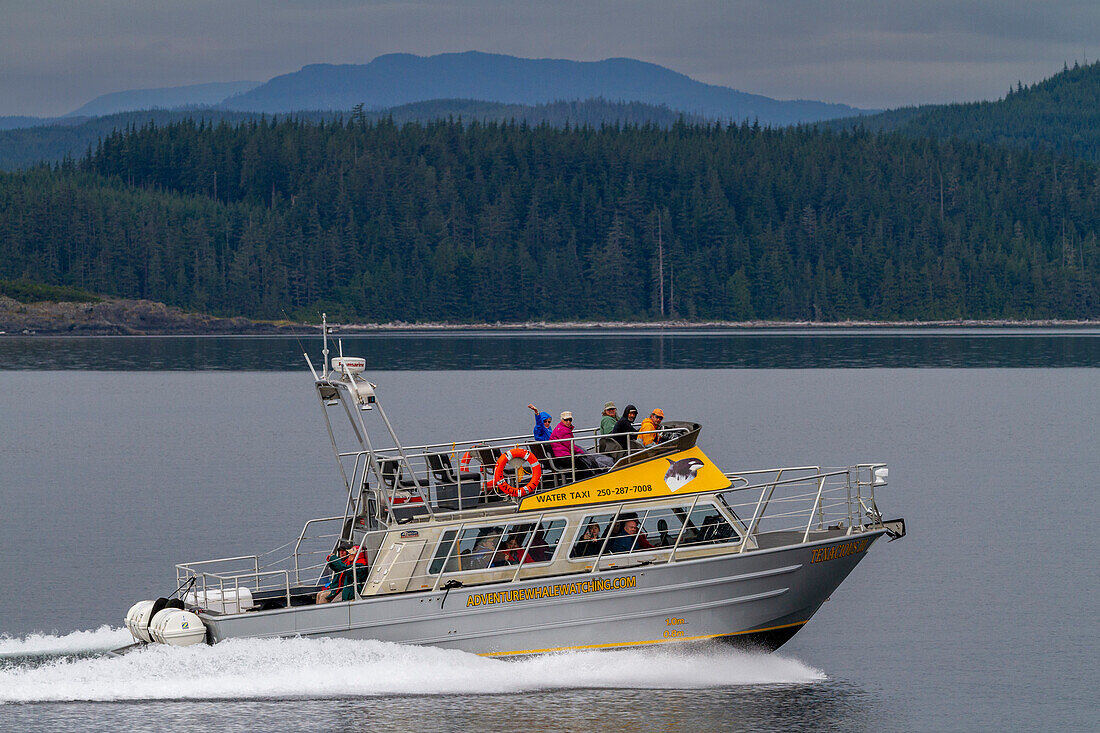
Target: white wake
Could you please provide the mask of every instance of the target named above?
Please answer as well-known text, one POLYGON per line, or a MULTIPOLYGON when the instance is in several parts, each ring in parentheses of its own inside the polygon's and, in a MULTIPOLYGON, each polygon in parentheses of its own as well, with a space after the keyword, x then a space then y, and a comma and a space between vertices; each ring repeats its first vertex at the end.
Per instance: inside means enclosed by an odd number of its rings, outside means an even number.
POLYGON ((45 656, 101 652, 121 647, 134 642, 131 634, 125 629, 113 628, 105 624, 96 630, 75 631, 65 635, 31 634, 23 638, 14 638, 7 636, 0 636, 0 659, 16 656, 45 656))
MULTIPOLYGON (((824 674, 796 660, 762 653, 748 653, 723 648, 680 650, 670 648, 611 652, 569 652, 503 662, 457 651, 380 642, 331 639, 286 639, 282 640, 233 640, 216 645, 175 648, 154 645, 121 657, 59 658, 36 665, 0 667, 0 703, 87 700, 91 701, 313 697, 317 698, 406 694, 484 694, 574 688, 697 688, 770 684, 798 684, 826 679, 824 674)), ((108 634, 102 630, 89 633, 98 638, 108 634)))

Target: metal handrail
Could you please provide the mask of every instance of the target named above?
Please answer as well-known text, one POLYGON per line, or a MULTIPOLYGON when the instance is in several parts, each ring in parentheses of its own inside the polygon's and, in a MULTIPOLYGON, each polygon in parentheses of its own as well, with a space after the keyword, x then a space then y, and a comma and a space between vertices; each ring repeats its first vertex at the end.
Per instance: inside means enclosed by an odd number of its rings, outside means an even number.
POLYGON ((816 495, 814 505, 809 514, 809 518, 803 538, 803 543, 808 541, 815 514, 819 512, 821 508, 821 501, 825 483, 825 476, 822 476, 819 481, 818 491, 816 495))
POLYGON ((346 515, 344 516, 330 517, 311 519, 306 521, 295 545, 294 552, 295 583, 300 583, 299 554, 300 547, 305 538, 306 531, 311 524, 339 520, 346 520, 346 515))
MULTIPOLYGON (((209 603, 209 590, 207 578, 212 578, 218 581, 218 589, 224 606, 225 603, 225 583, 232 580, 234 593, 238 611, 240 611, 240 580, 250 574, 223 575, 216 573, 193 571, 193 576, 201 581, 201 592, 197 587, 193 590, 196 602, 198 601, 201 593, 203 607, 209 603)), ((284 576, 285 599, 289 608, 291 604, 290 579, 289 570, 262 571, 255 574, 255 584, 259 590, 259 576, 280 575, 284 576)))

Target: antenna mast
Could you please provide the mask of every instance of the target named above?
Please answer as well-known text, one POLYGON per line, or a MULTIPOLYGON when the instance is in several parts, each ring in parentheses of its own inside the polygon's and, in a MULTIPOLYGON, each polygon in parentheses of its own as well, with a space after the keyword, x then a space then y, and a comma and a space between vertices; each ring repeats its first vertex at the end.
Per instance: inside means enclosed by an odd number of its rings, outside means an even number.
POLYGON ((322 365, 322 376, 327 377, 328 371, 328 357, 329 351, 327 342, 327 338, 329 331, 327 323, 327 313, 322 312, 323 345, 322 356, 323 354, 322 365))
POLYGON ((664 284, 663 271, 663 244, 661 218, 659 209, 656 210, 658 218, 658 243, 659 265, 659 288, 660 314, 663 319, 665 315, 664 284))

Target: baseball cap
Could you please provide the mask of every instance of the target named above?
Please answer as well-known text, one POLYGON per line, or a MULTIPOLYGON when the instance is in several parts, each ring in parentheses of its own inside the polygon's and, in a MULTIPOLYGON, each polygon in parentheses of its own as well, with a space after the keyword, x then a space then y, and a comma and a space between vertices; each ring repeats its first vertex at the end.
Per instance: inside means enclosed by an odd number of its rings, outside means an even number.
POLYGON ((662 409, 658 408, 653 409, 653 413, 655 416, 664 417, 664 413, 662 409))
POLYGON ((561 421, 562 420, 570 419, 574 416, 573 415, 571 411, 563 411, 560 416, 561 421))
POLYGON ((609 401, 607 402, 606 402, 603 409, 605 410, 616 409, 615 403, 613 401, 609 401))

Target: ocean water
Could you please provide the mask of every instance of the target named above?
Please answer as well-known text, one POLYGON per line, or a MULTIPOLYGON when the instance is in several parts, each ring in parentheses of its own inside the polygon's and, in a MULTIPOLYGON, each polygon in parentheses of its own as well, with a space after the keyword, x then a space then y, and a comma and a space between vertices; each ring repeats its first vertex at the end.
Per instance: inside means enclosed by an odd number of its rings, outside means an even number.
POLYGON ((503 662, 447 650, 340 640, 243 641, 190 649, 156 648, 114 659, 101 653, 130 641, 121 619, 131 602, 167 593, 176 562, 268 550, 296 537, 304 519, 341 512, 343 496, 308 374, 295 366, 302 349, 294 339, 50 339, 0 339, 0 730, 116 729, 491 730, 876 730, 1095 730, 1099 675, 1096 495, 1100 456, 1095 420, 1100 411, 1100 335, 1086 331, 982 333, 975 336, 883 332, 840 337, 683 335, 459 337, 417 335, 344 341, 345 353, 366 356, 388 415, 407 442, 527 431, 529 401, 553 412, 569 409, 593 424, 607 398, 703 422, 702 447, 728 470, 773 466, 887 461, 892 481, 878 496, 886 516, 905 516, 910 536, 875 548, 805 628, 774 655, 707 646, 563 654, 503 662), (538 364, 516 357, 534 351, 538 364))

